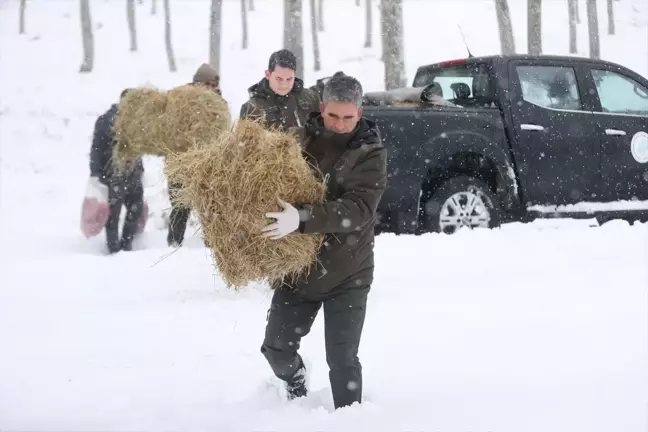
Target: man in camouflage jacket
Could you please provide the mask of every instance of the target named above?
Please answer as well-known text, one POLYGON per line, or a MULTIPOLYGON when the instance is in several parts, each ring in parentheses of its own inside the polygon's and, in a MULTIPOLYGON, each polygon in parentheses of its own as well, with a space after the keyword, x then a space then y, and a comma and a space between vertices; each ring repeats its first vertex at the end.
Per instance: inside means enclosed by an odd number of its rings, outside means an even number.
POLYGON ((305 88, 303 81, 295 76, 296 64, 296 59, 293 53, 287 50, 281 50, 272 54, 269 60, 268 70, 265 71, 265 76, 259 83, 255 84, 248 89, 250 99, 242 105, 239 118, 256 120, 261 119, 266 127, 278 129, 284 131, 294 127, 300 127, 304 125, 310 113, 319 111, 320 98, 316 91, 305 88))
POLYGON ((269 313, 264 342, 261 349, 276 376, 285 381, 289 397, 294 398, 306 395, 305 368, 298 351, 302 337, 308 334, 319 310, 323 305, 325 322, 325 341, 330 380, 335 408, 341 408, 362 400, 362 368, 357 354, 364 322, 367 297, 373 280, 374 264, 374 229, 377 207, 386 186, 387 178, 386 164, 387 158, 376 124, 362 117, 362 87, 356 79, 339 72, 325 86, 320 113, 312 114, 302 128, 298 129, 306 158, 316 167, 327 187, 326 203, 318 204, 281 202, 284 211, 267 213, 266 217, 275 221, 263 229, 265 235, 273 239, 304 233, 321 233, 326 236, 316 262, 305 277, 294 281, 276 285, 269 313))

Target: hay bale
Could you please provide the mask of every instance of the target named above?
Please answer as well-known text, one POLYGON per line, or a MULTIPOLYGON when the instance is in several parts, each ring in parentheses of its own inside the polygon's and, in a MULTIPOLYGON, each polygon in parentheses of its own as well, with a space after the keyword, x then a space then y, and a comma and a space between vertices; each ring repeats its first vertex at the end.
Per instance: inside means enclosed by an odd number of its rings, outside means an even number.
POLYGON ((166 170, 169 180, 183 185, 174 198, 193 209, 202 226, 206 242, 213 250, 214 261, 227 285, 231 287, 241 287, 253 281, 266 280, 271 282, 287 277, 298 277, 314 262, 324 236, 317 234, 303 234, 289 235, 279 240, 271 240, 261 236, 261 229, 271 222, 263 216, 267 211, 280 211, 278 199, 293 203, 319 203, 325 200, 325 186, 316 178, 301 152, 301 148, 295 136, 289 133, 264 129, 260 123, 248 120, 240 120, 234 130, 225 132, 209 146, 197 146, 184 153, 171 156, 167 159, 166 170))
POLYGON ((224 98, 209 88, 197 85, 185 85, 171 90, 167 92, 168 101, 165 116, 166 124, 168 128, 168 145, 164 147, 167 152, 177 153, 188 150, 195 144, 207 144, 213 142, 222 132, 231 128, 231 116, 228 105, 224 98))
POLYGON ((146 154, 159 155, 160 151, 157 146, 164 140, 164 128, 160 126, 160 121, 163 117, 166 110, 167 97, 165 92, 152 88, 137 88, 131 90, 121 99, 113 128, 117 143, 114 148, 113 155, 113 161, 119 168, 123 167, 128 163, 146 154))
POLYGON ((146 155, 167 156, 171 154, 186 151, 194 145, 200 145, 212 142, 223 131, 231 128, 231 116, 227 102, 215 92, 202 86, 185 85, 166 92, 151 88, 139 88, 130 90, 120 102, 114 128, 117 144, 114 149, 113 159, 118 167, 124 167, 137 158, 146 155))

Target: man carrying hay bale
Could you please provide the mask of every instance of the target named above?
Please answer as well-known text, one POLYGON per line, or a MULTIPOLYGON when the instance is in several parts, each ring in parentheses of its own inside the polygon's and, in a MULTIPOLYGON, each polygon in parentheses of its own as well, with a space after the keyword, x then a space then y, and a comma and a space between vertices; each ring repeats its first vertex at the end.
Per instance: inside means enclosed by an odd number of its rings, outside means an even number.
POLYGON ((243 104, 240 111, 240 119, 261 120, 266 127, 278 129, 284 131, 290 128, 303 126, 310 113, 319 111, 319 94, 313 90, 304 88, 304 82, 295 76, 297 64, 295 55, 289 50, 283 49, 274 53, 270 56, 268 68, 265 72, 265 76, 259 83, 255 84, 248 89, 250 97, 249 101, 243 104))
POLYGON ((335 409, 362 401, 362 367, 357 355, 364 321, 367 298, 373 279, 374 263, 373 259, 374 229, 377 207, 387 182, 386 162, 387 158, 376 124, 363 118, 361 105, 363 96, 361 84, 354 78, 338 72, 325 85, 320 113, 311 115, 304 127, 298 130, 306 157, 321 173, 327 190, 324 204, 280 203, 284 211, 265 213, 274 222, 263 228, 264 235, 273 239, 317 233, 324 234, 324 243, 311 270, 294 281, 285 280, 276 286, 270 307, 264 341, 261 350, 276 376, 285 381, 289 398, 305 396, 307 392, 304 363, 298 352, 301 338, 308 334, 320 307, 324 308, 326 352, 335 409))
MULTIPOLYGON (((168 245, 174 247, 178 247, 182 245, 188 221, 191 213, 191 209, 178 203, 174 198, 176 191, 180 189, 181 185, 177 183, 169 182, 168 188, 169 192, 169 196, 172 208, 169 219, 169 226, 167 238, 168 245)), ((220 78, 215 68, 208 64, 204 63, 198 69, 194 75, 192 82, 188 85, 203 86, 212 90, 221 95, 220 85, 220 78)))
MULTIPOLYGON (((107 244, 109 253, 115 253, 121 250, 128 251, 132 250, 132 242, 139 229, 138 225, 142 222, 141 219, 147 216, 144 212, 145 207, 142 180, 144 169, 141 158, 137 158, 125 169, 118 169, 112 162, 112 156, 115 143, 113 127, 118 110, 118 104, 113 104, 109 110, 98 118, 95 125, 90 157, 90 171, 91 179, 96 179, 95 183, 102 186, 106 190, 110 209, 109 217, 105 225, 107 244), (119 224, 122 206, 126 207, 126 218, 123 225, 121 240, 119 236, 119 224)), ((129 90, 127 89, 121 93, 120 100, 126 96, 129 90)))

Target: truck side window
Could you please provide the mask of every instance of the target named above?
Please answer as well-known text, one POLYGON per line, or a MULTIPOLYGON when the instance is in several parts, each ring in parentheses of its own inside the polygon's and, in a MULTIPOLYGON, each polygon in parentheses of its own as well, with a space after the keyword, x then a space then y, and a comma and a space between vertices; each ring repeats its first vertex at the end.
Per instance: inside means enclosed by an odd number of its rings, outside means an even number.
POLYGON ((415 86, 420 87, 426 86, 434 82, 439 84, 444 99, 462 107, 466 107, 495 108, 496 99, 494 95, 493 87, 490 75, 490 66, 483 64, 468 63, 434 69, 425 72, 425 74, 417 77, 415 81, 415 86))
POLYGON ((630 78, 611 71, 592 69, 592 73, 603 112, 625 114, 648 115, 648 90, 643 86, 630 78))
POLYGON ((571 110, 581 110, 582 108, 575 72, 573 68, 557 66, 517 66, 516 68, 522 88, 522 96, 525 101, 547 108, 571 110))

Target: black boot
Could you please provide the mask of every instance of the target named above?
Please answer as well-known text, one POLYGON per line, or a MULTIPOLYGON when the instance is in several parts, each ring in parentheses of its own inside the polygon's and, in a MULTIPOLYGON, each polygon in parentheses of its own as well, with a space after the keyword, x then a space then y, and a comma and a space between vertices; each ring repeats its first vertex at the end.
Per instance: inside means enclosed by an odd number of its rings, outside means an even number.
POLYGON ((108 243, 108 253, 110 254, 114 254, 120 251, 121 251, 121 246, 118 241, 117 243, 108 243))
MULTIPOLYGON (((118 234, 117 228, 110 226, 106 225, 106 230, 107 246, 109 254, 113 254, 119 252, 121 249, 121 243, 119 239, 118 234)), ((110 224, 113 225, 115 224, 110 224)))
POLYGON ((294 399, 307 396, 306 379, 306 371, 305 367, 302 362, 302 366, 298 369, 291 379, 286 382, 286 388, 288 396, 288 400, 294 400, 294 399))
POLYGON ((121 250, 124 251, 132 251, 132 239, 129 240, 123 239, 121 241, 121 250))
POLYGON ((363 387, 361 366, 359 364, 355 367, 347 368, 336 371, 333 370, 329 372, 330 380, 335 410, 336 409, 352 405, 354 403, 362 403, 362 387, 363 387))

